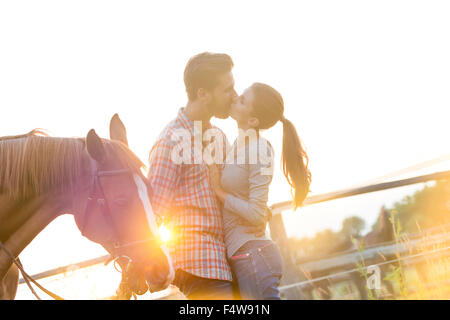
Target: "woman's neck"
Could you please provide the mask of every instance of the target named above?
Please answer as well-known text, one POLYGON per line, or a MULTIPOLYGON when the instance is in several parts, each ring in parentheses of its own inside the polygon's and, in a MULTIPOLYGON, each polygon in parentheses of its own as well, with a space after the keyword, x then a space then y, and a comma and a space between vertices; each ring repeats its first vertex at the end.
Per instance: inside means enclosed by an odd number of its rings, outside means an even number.
POLYGON ((244 126, 239 126, 238 124, 238 134, 237 138, 239 139, 240 138, 245 137, 245 145, 248 145, 249 142, 255 139, 259 139, 259 130, 254 128, 249 127, 248 125, 244 126), (246 138, 247 136, 248 138, 248 139, 246 138))

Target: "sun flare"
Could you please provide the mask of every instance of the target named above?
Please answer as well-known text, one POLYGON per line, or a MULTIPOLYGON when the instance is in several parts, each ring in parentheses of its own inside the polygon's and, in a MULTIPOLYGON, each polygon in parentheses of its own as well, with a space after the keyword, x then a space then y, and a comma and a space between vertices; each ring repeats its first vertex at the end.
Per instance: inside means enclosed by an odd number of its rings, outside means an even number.
POLYGON ((171 233, 169 229, 165 226, 162 224, 159 228, 159 235, 161 240, 166 243, 167 242, 171 239, 171 233))

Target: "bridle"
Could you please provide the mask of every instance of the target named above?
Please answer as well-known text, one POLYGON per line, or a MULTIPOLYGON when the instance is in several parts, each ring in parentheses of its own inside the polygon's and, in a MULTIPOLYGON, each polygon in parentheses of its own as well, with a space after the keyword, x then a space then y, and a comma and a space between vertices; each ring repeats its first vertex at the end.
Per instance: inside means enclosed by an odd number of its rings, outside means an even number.
POLYGON ((100 207, 103 218, 111 227, 113 234, 113 239, 111 248, 112 252, 110 252, 111 256, 111 260, 116 260, 120 257, 124 257, 131 261, 130 257, 121 254, 121 249, 141 245, 156 240, 154 237, 135 241, 124 242, 123 238, 112 217, 111 211, 100 180, 101 177, 110 176, 114 176, 126 174, 131 174, 130 169, 122 169, 103 171, 98 170, 97 163, 91 158, 92 180, 85 210, 83 218, 84 220, 80 230, 83 235, 89 219, 89 213, 96 205, 100 207))
POLYGON ((99 178, 106 176, 113 176, 126 174, 130 174, 130 169, 122 169, 106 171, 99 171, 96 162, 91 158, 91 164, 92 178, 89 189, 86 206, 83 217, 83 225, 79 227, 83 236, 86 236, 85 231, 87 225, 89 220, 91 210, 96 206, 100 207, 102 215, 104 219, 110 226, 112 230, 114 239, 112 247, 113 251, 111 254, 113 254, 117 245, 120 245, 120 233, 112 217, 111 211, 101 183, 99 178))
POLYGON ((126 174, 131 174, 130 169, 123 169, 104 171, 98 170, 97 163, 91 159, 92 179, 83 218, 84 219, 83 224, 80 228, 81 233, 85 236, 85 230, 89 217, 89 213, 95 206, 99 206, 105 222, 109 224, 113 233, 113 237, 112 246, 109 247, 111 257, 105 264, 113 261, 114 268, 123 275, 122 285, 127 285, 128 279, 128 271, 132 261, 132 258, 122 253, 123 248, 128 248, 133 247, 157 240, 156 235, 154 237, 140 240, 126 242, 122 241, 123 238, 112 217, 110 207, 101 183, 101 177, 110 176, 114 176, 126 174), (125 258, 128 262, 121 271, 118 269, 116 264, 120 258, 125 258))

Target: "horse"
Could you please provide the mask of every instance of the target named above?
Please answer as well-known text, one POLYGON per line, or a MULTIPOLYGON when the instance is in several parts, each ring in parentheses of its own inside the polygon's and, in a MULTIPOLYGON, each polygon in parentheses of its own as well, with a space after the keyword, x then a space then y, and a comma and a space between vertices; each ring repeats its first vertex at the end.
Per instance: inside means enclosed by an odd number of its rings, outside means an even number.
POLYGON ((123 270, 123 279, 131 278, 127 284, 130 291, 142 294, 149 290, 153 292, 165 289, 173 281, 174 271, 170 257, 158 235, 157 218, 153 212, 149 198, 149 185, 142 171, 145 167, 136 155, 129 149, 125 127, 116 113, 110 121, 110 140, 100 138, 92 128, 84 138, 64 138, 47 136, 37 129, 23 135, 0 137, 0 240, 7 250, 0 249, 0 299, 13 299, 18 285, 18 272, 8 253, 15 257, 52 221, 59 216, 66 213, 73 214, 77 226, 83 236, 101 245, 108 251, 112 258, 118 261, 123 270), (132 265, 132 272, 127 275, 127 265, 132 265))
POLYGON ((0 281, 0 300, 13 300, 16 294, 19 277, 19 270, 18 268, 14 263, 9 269, 4 278, 3 281, 0 281))

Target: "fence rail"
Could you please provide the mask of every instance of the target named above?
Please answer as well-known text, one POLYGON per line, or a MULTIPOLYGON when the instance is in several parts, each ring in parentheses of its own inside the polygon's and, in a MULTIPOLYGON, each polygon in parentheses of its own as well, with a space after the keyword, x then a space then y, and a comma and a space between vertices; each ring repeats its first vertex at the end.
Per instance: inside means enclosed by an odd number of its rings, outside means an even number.
MULTIPOLYGON (((410 178, 375 184, 346 189, 307 197, 302 205, 305 206, 318 203, 342 198, 384 190, 431 181, 442 180, 450 178, 450 170, 448 171, 443 171, 425 175, 410 178)), ((292 209, 293 205, 291 201, 284 201, 272 205, 271 208, 274 215, 282 213, 284 211, 292 209)))
MULTIPOLYGON (((419 253, 406 255, 407 256, 396 257, 393 259, 371 264, 367 266, 380 266, 392 264, 396 263, 401 261, 405 265, 414 264, 426 259, 432 260, 434 258, 442 258, 443 256, 448 257, 450 254, 450 245, 442 248, 436 249, 426 252, 419 253)), ((350 273, 360 273, 360 269, 356 268, 348 269, 344 271, 328 274, 326 276, 318 277, 304 281, 283 286, 279 288, 281 292, 282 291, 292 288, 297 287, 314 286, 314 283, 320 281, 334 279, 334 283, 340 280, 347 280, 350 273)))
POLYGON ((360 252, 357 250, 353 250, 349 252, 343 252, 317 260, 302 262, 299 258, 297 261, 297 265, 304 271, 309 273, 313 272, 328 271, 335 269, 342 269, 349 266, 353 266, 357 263, 363 260, 369 263, 374 260, 385 259, 389 259, 397 255, 408 254, 413 254, 417 252, 425 246, 441 245, 450 242, 450 233, 444 233, 432 236, 431 236, 425 241, 422 239, 417 239, 398 243, 392 242, 370 247, 360 252))
MULTIPOLYGON (((35 280, 38 280, 50 277, 68 272, 75 270, 86 268, 100 264, 105 263, 111 259, 111 255, 105 255, 103 256, 87 260, 81 262, 60 267, 53 269, 48 270, 34 275, 31 277, 35 280)), ((26 281, 21 277, 18 284, 22 284, 26 281)))

